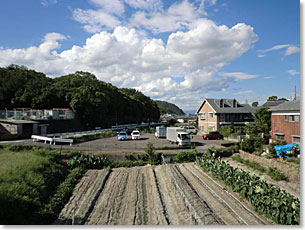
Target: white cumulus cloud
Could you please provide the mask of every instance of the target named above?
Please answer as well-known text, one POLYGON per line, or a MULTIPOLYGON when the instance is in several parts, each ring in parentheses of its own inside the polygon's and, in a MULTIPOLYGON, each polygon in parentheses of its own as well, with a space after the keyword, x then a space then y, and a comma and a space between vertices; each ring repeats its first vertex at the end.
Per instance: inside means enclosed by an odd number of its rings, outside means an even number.
POLYGON ((75 9, 73 12, 73 18, 77 21, 84 25, 83 27, 85 31, 86 31, 90 33, 94 33, 102 31, 104 29, 113 29, 117 26, 121 24, 120 20, 116 17, 108 13, 101 10, 89 10, 75 9))
POLYGON ((190 28, 193 22, 199 19, 199 14, 196 7, 191 3, 185 0, 180 3, 175 3, 169 7, 166 11, 151 12, 149 13, 142 11, 137 12, 131 17, 130 22, 131 25, 137 27, 142 27, 151 31, 154 33, 173 32, 181 29, 190 28))
POLYGON ((223 25, 218 26, 212 21, 204 19, 194 28, 185 32, 180 31, 170 34, 166 43, 159 39, 147 37, 135 29, 119 26, 115 28, 113 32, 102 31, 93 35, 87 39, 85 45, 81 46, 76 45, 59 53, 55 50, 61 46, 59 42, 68 37, 55 33, 50 33, 46 35, 39 46, 33 46, 23 49, 0 49, 0 66, 7 66, 11 64, 25 65, 30 68, 43 72, 52 77, 68 74, 78 71, 87 71, 93 73, 101 80, 112 83, 119 87, 133 87, 154 98, 176 103, 186 110, 197 109, 198 103, 208 91, 221 91, 228 87, 230 82, 234 82, 236 78, 245 79, 256 77, 256 75, 249 75, 242 73, 225 73, 221 76, 216 74, 224 65, 238 58, 249 49, 253 43, 257 41, 257 36, 253 31, 252 27, 241 23, 230 28, 223 25))
POLYGON ((125 0, 126 3, 133 8, 138 9, 148 10, 152 10, 154 11, 159 10, 163 8, 163 5, 161 0, 125 0))

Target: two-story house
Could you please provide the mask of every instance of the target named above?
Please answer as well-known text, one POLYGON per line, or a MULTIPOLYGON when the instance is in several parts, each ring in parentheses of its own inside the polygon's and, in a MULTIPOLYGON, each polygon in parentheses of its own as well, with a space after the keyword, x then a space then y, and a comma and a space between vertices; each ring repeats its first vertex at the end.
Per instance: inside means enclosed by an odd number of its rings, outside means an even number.
POLYGON ((296 100, 292 101, 288 101, 279 105, 269 109, 271 113, 271 135, 273 141, 278 140, 284 140, 288 143, 294 142, 299 143, 300 143, 300 100, 296 100))
POLYGON ((227 126, 242 126, 246 124, 246 122, 252 122, 254 113, 256 108, 252 107, 247 104, 241 104, 235 99, 216 99, 206 98, 201 105, 197 111, 198 127, 200 133, 205 133, 211 131, 217 131, 220 127, 227 126))

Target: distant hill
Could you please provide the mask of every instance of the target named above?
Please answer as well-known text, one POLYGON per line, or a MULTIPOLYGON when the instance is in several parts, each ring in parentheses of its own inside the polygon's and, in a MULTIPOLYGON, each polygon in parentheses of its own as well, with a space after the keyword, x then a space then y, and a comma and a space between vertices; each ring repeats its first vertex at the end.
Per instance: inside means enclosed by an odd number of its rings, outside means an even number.
POLYGON ((183 115, 185 114, 182 109, 181 109, 177 106, 174 104, 164 101, 160 101, 156 100, 157 105, 160 109, 161 114, 166 114, 166 113, 178 115, 183 115))

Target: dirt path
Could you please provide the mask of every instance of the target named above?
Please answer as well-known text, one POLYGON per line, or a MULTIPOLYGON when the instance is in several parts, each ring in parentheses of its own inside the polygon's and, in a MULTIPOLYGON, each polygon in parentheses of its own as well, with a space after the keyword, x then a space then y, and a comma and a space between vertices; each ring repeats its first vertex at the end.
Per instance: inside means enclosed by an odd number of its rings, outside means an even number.
POLYGON ((118 168, 110 171, 102 170, 89 170, 85 176, 77 186, 70 200, 66 205, 55 224, 73 224, 126 225, 256 225, 271 224, 271 223, 251 210, 247 205, 239 200, 235 195, 228 192, 219 184, 212 179, 193 163, 187 163, 183 164, 173 164, 167 165, 135 167, 127 169, 125 168, 118 168))

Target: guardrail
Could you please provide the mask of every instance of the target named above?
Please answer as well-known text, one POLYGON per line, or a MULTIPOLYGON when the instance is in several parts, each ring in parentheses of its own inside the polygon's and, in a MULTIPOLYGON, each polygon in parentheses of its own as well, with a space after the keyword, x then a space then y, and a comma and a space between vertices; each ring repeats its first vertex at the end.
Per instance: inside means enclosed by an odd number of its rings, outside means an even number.
POLYGON ((33 135, 30 137, 34 140, 32 141, 44 141, 45 144, 48 142, 46 141, 50 142, 50 146, 53 143, 54 146, 57 142, 69 143, 71 147, 72 146, 73 140, 74 139, 69 139, 57 138, 53 138, 42 136, 37 135, 33 135))

